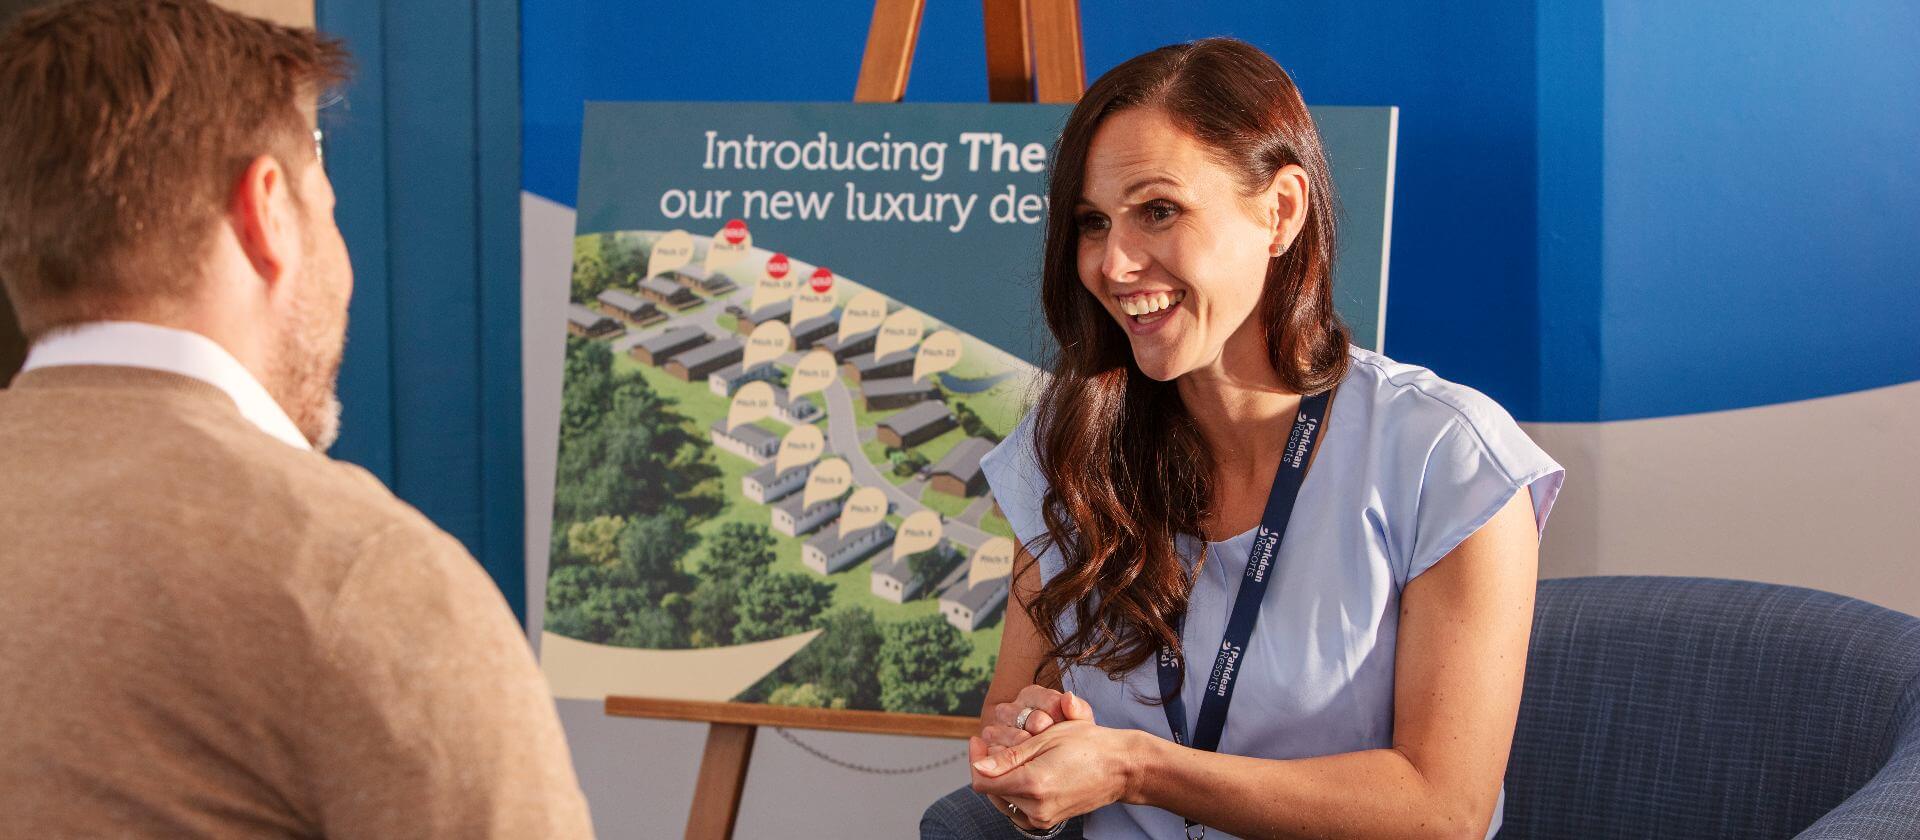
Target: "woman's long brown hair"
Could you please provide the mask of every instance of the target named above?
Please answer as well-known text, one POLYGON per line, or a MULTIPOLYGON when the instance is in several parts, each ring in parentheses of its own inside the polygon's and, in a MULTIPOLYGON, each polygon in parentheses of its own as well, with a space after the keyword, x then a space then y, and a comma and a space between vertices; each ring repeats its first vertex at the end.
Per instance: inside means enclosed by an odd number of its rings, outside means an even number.
POLYGON ((1122 63, 1095 82, 1069 116, 1055 152, 1042 274, 1042 308, 1059 350, 1035 409, 1035 452, 1049 486, 1041 507, 1047 533, 1027 548, 1036 557, 1048 546, 1061 552, 1066 567, 1024 605, 1051 645, 1048 663, 1097 667, 1116 680, 1165 648, 1176 653, 1192 580, 1174 545, 1176 534, 1201 535, 1213 501, 1212 456, 1172 383, 1152 380, 1138 368, 1123 330, 1079 281, 1075 208, 1081 197, 1088 148, 1104 117, 1129 108, 1156 108, 1207 147, 1248 195, 1258 194, 1285 165, 1299 165, 1309 177, 1309 204, 1302 229, 1288 251, 1270 261, 1261 301, 1254 314, 1265 326, 1269 359, 1285 386, 1304 395, 1334 387, 1346 373, 1349 332, 1335 312, 1332 295, 1336 198, 1317 130, 1294 84, 1272 57, 1239 40, 1216 38, 1160 48, 1122 63), (1072 628, 1064 633, 1060 619, 1069 614, 1072 628))

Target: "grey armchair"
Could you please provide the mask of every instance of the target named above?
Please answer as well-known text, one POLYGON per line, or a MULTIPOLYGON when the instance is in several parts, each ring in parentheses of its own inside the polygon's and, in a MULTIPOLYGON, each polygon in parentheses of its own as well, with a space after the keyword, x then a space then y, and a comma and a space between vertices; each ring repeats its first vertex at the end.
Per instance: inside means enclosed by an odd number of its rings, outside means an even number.
POLYGON ((1615 837, 1920 838, 1920 619, 1834 594, 1799 588, 1729 580, 1655 577, 1615 577, 1544 581, 1538 592, 1535 625, 1516 739, 1509 766, 1503 838, 1615 837))
MULTIPOLYGON (((1831 593, 1743 581, 1663 577, 1605 577, 1550 580, 1540 583, 1523 699, 1506 782, 1507 800, 1501 838, 1516 838, 1920 838, 1920 619, 1831 593)), ((922 821, 922 838, 1018 838, 978 796, 963 788, 934 803, 922 821)))

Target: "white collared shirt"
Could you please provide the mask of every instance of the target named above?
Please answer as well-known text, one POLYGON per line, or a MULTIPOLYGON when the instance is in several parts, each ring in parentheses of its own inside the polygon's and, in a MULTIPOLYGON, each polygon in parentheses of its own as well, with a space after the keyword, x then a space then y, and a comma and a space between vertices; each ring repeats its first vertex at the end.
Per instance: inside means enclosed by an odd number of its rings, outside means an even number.
POLYGON ((33 344, 21 370, 70 365, 103 365, 152 369, 195 378, 219 388, 233 400, 243 417, 266 433, 296 448, 311 449, 310 442, 259 381, 227 350, 209 338, 193 332, 137 322, 103 321, 58 330, 33 344))

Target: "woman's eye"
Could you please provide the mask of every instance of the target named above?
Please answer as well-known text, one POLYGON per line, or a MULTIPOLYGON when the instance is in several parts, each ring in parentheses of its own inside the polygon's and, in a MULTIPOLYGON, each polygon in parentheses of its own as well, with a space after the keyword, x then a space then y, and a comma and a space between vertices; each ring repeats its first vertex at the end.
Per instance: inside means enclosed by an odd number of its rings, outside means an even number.
POLYGON ((1173 218, 1178 213, 1178 208, 1170 202, 1162 201, 1154 201, 1147 204, 1143 209, 1146 216, 1152 223, 1163 223, 1173 218))
POLYGON ((1105 230, 1107 226, 1107 219, 1101 214, 1083 214, 1077 220, 1078 228, 1083 232, 1095 232, 1105 230))

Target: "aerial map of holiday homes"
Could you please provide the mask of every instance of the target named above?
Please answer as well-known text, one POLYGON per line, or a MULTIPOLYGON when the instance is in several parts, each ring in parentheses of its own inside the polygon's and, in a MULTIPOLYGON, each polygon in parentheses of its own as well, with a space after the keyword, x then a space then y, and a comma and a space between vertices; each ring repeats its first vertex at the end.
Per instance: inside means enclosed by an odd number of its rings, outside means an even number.
POLYGON ((1013 535, 980 471, 980 459, 1013 429, 1024 410, 1037 374, 1031 365, 844 276, 754 244, 738 220, 708 238, 674 230, 586 233, 575 240, 543 660, 554 685, 621 686, 588 690, 822 707, 965 715, 977 710, 998 648, 1013 553, 1013 535))

